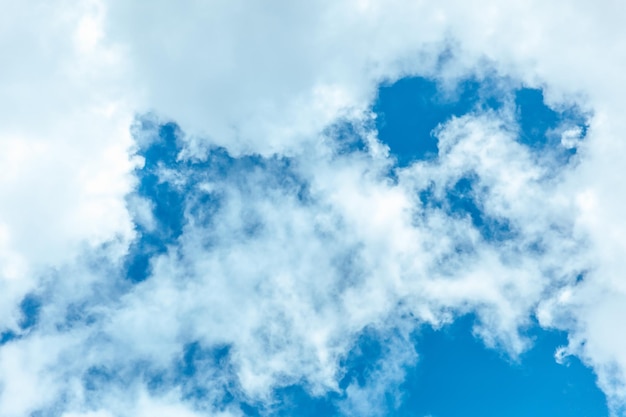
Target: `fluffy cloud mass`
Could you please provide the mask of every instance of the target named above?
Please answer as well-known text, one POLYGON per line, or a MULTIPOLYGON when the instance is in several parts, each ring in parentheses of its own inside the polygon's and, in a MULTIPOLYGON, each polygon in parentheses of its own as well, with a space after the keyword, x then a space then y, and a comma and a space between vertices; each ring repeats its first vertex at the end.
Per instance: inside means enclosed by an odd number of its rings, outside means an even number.
POLYGON ((619 170, 625 156, 621 69, 626 61, 623 5, 609 1, 591 6, 582 2, 483 2, 480 8, 467 2, 367 1, 313 1, 304 5, 286 1, 138 2, 111 0, 1 2, 0 50, 6 59, 0 73, 0 265, 0 414, 4 416, 57 415, 66 417, 244 415, 251 409, 268 416, 278 410, 277 391, 300 385, 312 397, 334 393, 344 415, 384 415, 387 398, 403 380, 405 366, 419 361, 419 347, 411 343, 411 334, 422 325, 439 327, 466 313, 477 316, 475 333, 486 345, 516 357, 533 343, 522 331, 533 323, 567 331, 569 343, 557 352, 557 360, 573 354, 593 368, 616 416, 626 407, 626 338, 618 328, 626 307, 623 208, 624 185, 619 170), (436 83, 441 101, 458 101, 468 79, 481 86, 470 109, 436 126, 437 155, 400 164, 393 148, 379 138, 380 119, 373 109, 379 87, 405 77, 421 77, 436 83), (523 88, 540 89, 555 115, 584 114, 584 123, 565 116, 545 133, 545 144, 528 143, 514 95, 523 88), (380 355, 366 382, 351 377, 346 367, 364 333, 382 343, 380 355))

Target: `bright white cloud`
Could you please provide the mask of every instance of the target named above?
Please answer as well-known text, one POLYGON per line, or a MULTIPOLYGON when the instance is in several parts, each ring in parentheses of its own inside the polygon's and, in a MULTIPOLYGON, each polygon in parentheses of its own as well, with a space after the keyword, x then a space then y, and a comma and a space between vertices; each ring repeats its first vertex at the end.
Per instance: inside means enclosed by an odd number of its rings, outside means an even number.
POLYGON ((131 143, 128 127, 132 114, 128 106, 133 95, 124 93, 123 64, 117 51, 99 42, 99 23, 103 17, 102 5, 95 2, 28 2, 3 1, 0 34, 0 52, 4 58, 0 74, 0 163, 2 170, 0 177, 0 256, 2 263, 0 270, 0 328, 16 330, 16 306, 27 292, 37 288, 39 279, 50 268, 72 260, 85 245, 95 246, 120 236, 130 236, 131 228, 122 197, 131 189, 132 179, 128 174, 132 165, 128 159, 127 150, 131 143))

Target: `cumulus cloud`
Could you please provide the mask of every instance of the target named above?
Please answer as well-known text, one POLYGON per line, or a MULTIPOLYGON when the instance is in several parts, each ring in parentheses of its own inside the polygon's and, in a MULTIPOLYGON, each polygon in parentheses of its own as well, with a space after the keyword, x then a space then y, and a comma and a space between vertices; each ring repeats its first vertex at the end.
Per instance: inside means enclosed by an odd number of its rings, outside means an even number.
POLYGON ((624 300, 621 178, 615 174, 623 156, 621 86, 615 83, 625 56, 618 3, 593 8, 579 2, 487 4, 478 9, 460 1, 431 4, 402 1, 320 1, 298 6, 286 1, 143 3, 110 1, 4 3, 0 51, 12 58, 2 68, 0 126, 0 326, 4 332, 0 349, 0 414, 17 417, 34 411, 65 416, 150 415, 242 415, 245 403, 271 413, 276 388, 302 383, 313 396, 337 391, 345 395, 342 411, 355 412, 366 397, 375 413, 387 388, 403 379, 403 365, 420 359, 405 335, 421 324, 439 326, 469 311, 478 315, 476 333, 489 345, 517 355, 530 345, 520 331, 536 315, 542 325, 568 330, 571 344, 562 352, 578 355, 593 366, 617 413, 625 398, 626 349, 614 326, 624 300), (451 95, 462 78, 484 79, 498 75, 505 100, 500 109, 476 108, 437 127, 438 157, 397 168, 389 149, 378 140, 371 108, 378 84, 410 75, 434 77, 451 95), (584 141, 574 126, 559 126, 557 146, 579 150, 568 163, 522 144, 511 93, 521 85, 541 86, 554 110, 573 101, 593 115, 584 141), (343 362, 364 330, 378 328, 382 337, 403 328, 385 347, 387 353, 367 384, 341 385, 343 362), (40 300, 35 323, 24 325, 24 296, 40 300), (346 137, 335 129, 344 122, 352 127, 348 139, 364 143, 362 149, 345 150, 346 137))
MULTIPOLYGON (((127 126, 132 119, 118 76, 120 72, 118 52, 99 42, 99 23, 103 17, 101 7, 93 1, 72 5, 67 2, 34 2, 27 4, 11 1, 2 1, 0 52, 5 57, 1 72, 0 93, 3 98, 0 111, 0 254, 0 332, 20 333, 20 312, 19 305, 27 294, 38 289, 42 277, 49 274, 51 269, 72 261, 83 248, 130 237, 132 229, 123 198, 131 189, 132 179, 128 174, 132 166, 126 151, 132 142, 127 126)), ((73 281, 81 280, 74 276, 67 279, 73 281)))

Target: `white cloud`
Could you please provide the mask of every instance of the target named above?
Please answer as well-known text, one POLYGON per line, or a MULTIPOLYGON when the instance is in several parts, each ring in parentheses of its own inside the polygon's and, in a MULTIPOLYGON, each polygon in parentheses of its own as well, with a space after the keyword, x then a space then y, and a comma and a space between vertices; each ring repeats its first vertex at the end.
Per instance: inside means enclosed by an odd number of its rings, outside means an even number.
POLYGON ((96 31, 101 7, 96 2, 28 2, 2 1, 0 52, 3 57, 0 87, 0 164, 3 168, 0 177, 0 228, 2 232, 1 258, 6 259, 0 278, 1 305, 5 311, 0 320, 0 327, 12 326, 9 312, 26 292, 37 286, 35 275, 43 273, 42 269, 70 261, 84 244, 96 245, 114 238, 116 234, 130 235, 130 225, 122 198, 131 189, 130 166, 126 152, 131 143, 128 127, 131 115, 119 76, 121 61, 116 52, 92 37, 88 49, 75 40, 75 30, 96 31))

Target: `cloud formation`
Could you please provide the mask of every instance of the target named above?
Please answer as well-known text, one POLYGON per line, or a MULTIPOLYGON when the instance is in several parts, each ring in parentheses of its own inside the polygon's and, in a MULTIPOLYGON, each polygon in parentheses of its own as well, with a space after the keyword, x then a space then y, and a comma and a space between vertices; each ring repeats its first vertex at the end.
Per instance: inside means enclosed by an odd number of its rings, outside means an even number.
POLYGON ((347 414, 384 413, 384 393, 403 379, 403 366, 420 359, 408 336, 421 325, 440 326, 467 312, 478 315, 476 333, 490 346, 517 355, 530 345, 522 330, 536 317, 541 325, 568 330, 570 344, 559 353, 578 355, 593 367, 618 416, 625 401, 626 340, 615 329, 624 304, 620 161, 624 154, 620 76, 624 38, 617 2, 591 8, 580 2, 485 4, 479 9, 454 1, 433 5, 404 1, 316 1, 300 7, 288 2, 139 3, 104 1, 5 3, 0 48, 4 56, 15 56, 2 70, 0 209, 0 386, 0 415, 20 416, 39 411, 46 415, 83 416, 138 415, 242 415, 249 406, 271 414, 277 389, 302 384, 313 396, 339 392, 340 409, 347 414), (453 101, 462 80, 475 79, 505 97, 497 109, 480 100, 467 112, 444 122, 436 130, 438 157, 398 167, 390 148, 379 139, 372 107, 378 84, 416 75, 437 79, 441 95, 453 101), (548 104, 558 113, 574 103, 592 116, 584 140, 578 126, 563 124, 548 133, 557 139, 541 152, 524 142, 514 95, 523 86, 542 87, 548 104), (364 331, 387 341, 370 382, 346 381, 345 361, 364 331), (571 158, 558 157, 570 148, 578 148, 571 158))

